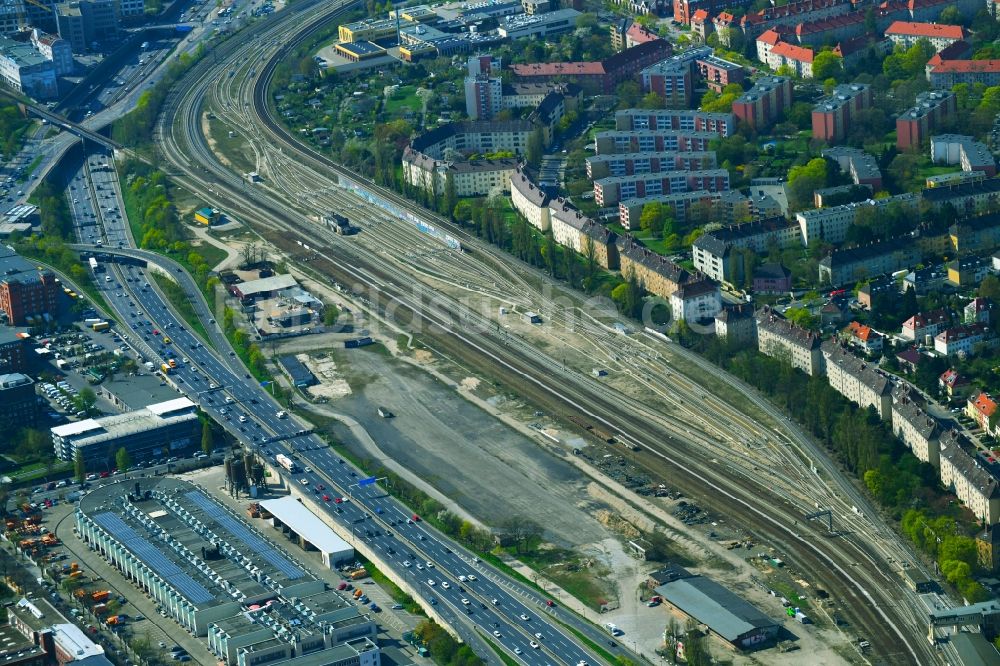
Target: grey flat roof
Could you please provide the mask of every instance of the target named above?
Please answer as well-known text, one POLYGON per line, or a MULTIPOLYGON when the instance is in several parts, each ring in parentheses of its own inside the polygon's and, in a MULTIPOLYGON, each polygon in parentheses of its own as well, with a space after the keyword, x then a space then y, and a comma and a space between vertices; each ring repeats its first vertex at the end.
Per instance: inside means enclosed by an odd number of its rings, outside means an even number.
POLYGON ((273 514, 278 520, 315 547, 321 552, 332 555, 346 553, 353 553, 353 548, 342 539, 318 517, 296 498, 291 496, 262 501, 261 506, 273 514))
POLYGON ((751 604, 712 580, 699 576, 695 576, 666 583, 656 588, 656 592, 672 604, 698 621, 708 626, 715 632, 731 642, 735 642, 739 637, 757 628, 778 626, 780 624, 768 617, 751 604))

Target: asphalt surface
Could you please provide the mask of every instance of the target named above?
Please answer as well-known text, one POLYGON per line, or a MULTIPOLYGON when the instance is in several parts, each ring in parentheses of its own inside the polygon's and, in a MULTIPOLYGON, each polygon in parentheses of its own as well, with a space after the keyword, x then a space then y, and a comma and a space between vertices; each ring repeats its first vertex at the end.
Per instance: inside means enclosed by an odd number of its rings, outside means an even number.
MULTIPOLYGON (((302 471, 285 474, 287 482, 316 495, 318 510, 325 510, 356 543, 360 541, 409 582, 420 597, 453 626, 469 625, 512 653, 521 664, 600 663, 545 616, 551 615, 575 626, 580 621, 567 611, 545 605, 545 600, 525 598, 502 574, 481 562, 422 521, 413 521, 411 512, 376 484, 360 485, 360 472, 334 454, 326 443, 293 418, 277 418, 280 408, 266 391, 243 370, 214 320, 203 319, 222 355, 207 346, 173 314, 143 267, 111 263, 95 279, 119 319, 115 328, 146 359, 158 366, 173 359, 178 366, 168 374, 170 381, 244 445, 272 463, 280 452, 294 457, 302 471), (335 503, 337 497, 347 497, 347 502, 335 503)), ((154 254, 126 249, 132 244, 117 193, 117 181, 104 156, 90 156, 90 174, 80 173, 70 184, 72 212, 83 239, 93 252, 117 252, 146 257, 162 266, 190 289, 194 285, 180 267, 154 254)), ((195 294, 200 316, 209 315, 199 296, 195 294)), ((596 641, 606 637, 590 628, 596 641)))

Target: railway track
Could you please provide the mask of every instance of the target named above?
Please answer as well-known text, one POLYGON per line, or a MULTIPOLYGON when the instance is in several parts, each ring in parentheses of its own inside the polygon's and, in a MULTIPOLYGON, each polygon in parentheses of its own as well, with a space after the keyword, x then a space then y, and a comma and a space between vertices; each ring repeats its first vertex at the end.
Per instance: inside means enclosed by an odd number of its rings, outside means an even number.
MULTIPOLYGON (((725 498, 728 519, 750 525, 764 538, 788 554, 802 570, 814 572, 845 603, 845 614, 890 663, 934 663, 935 659, 924 644, 919 627, 895 605, 893 582, 874 565, 879 555, 854 542, 835 543, 810 527, 792 529, 802 512, 782 497, 763 493, 759 481, 733 475, 705 461, 696 441, 686 441, 682 434, 644 413, 623 420, 620 404, 584 382, 554 380, 550 357, 526 351, 520 344, 485 331, 472 337, 460 326, 470 318, 460 307, 438 300, 430 309, 400 274, 385 265, 385 258, 362 252, 342 240, 325 239, 313 219, 272 203, 271 197, 246 187, 241 178, 221 166, 206 144, 200 126, 201 107, 210 88, 233 65, 244 65, 257 54, 241 56, 236 47, 216 56, 219 63, 201 63, 175 88, 157 126, 167 159, 185 174, 179 178, 192 190, 237 212, 279 248, 293 255, 304 252, 298 242, 313 248, 311 266, 345 285, 363 285, 369 296, 368 306, 383 314, 392 309, 395 321, 404 327, 418 318, 435 326, 431 344, 444 356, 482 367, 534 403, 553 407, 553 413, 577 413, 644 446, 636 458, 638 464, 652 468, 673 470, 669 482, 694 497, 725 498)), ((283 46, 262 65, 256 77, 244 76, 238 95, 252 82, 252 106, 239 108, 238 118, 256 123, 247 129, 280 144, 287 160, 289 156, 339 176, 346 174, 338 166, 302 147, 276 122, 266 96, 267 86, 279 58, 318 29, 338 10, 327 8, 303 25, 268 34, 268 41, 279 39, 283 46)), ((505 265, 478 251, 476 258, 488 262, 494 275, 504 275, 505 265)), ((267 168, 281 169, 280 160, 265 152, 259 159, 271 161, 267 168)), ((411 209, 411 203, 396 197, 393 202, 411 209)))

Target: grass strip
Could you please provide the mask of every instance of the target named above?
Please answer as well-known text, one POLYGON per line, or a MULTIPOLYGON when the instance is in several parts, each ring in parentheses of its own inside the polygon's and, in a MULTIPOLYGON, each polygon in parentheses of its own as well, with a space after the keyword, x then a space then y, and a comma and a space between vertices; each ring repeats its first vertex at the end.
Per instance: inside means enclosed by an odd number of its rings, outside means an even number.
POLYGON ((186 323, 196 332, 207 345, 214 346, 202 322, 195 312, 192 304, 180 285, 167 277, 157 272, 152 272, 153 277, 158 286, 172 306, 186 323))

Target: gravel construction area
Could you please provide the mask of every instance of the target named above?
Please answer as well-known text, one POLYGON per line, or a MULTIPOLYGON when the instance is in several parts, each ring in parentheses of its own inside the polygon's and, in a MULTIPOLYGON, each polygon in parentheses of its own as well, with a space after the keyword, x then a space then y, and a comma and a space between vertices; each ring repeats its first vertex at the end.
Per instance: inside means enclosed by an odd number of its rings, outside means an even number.
MULTIPOLYGON (((335 351, 338 364, 352 388, 352 393, 331 403, 338 411, 349 414, 362 423, 384 452, 404 464, 489 525, 500 525, 508 515, 527 515, 546 528, 546 539, 565 547, 574 547, 603 540, 607 534, 590 513, 597 507, 587 494, 585 481, 571 465, 544 452, 536 444, 472 404, 442 382, 408 364, 365 349, 335 351), (381 419, 378 407, 388 408, 395 416, 381 419)), ((335 433, 343 442, 352 442, 348 429, 336 426, 335 433)))

